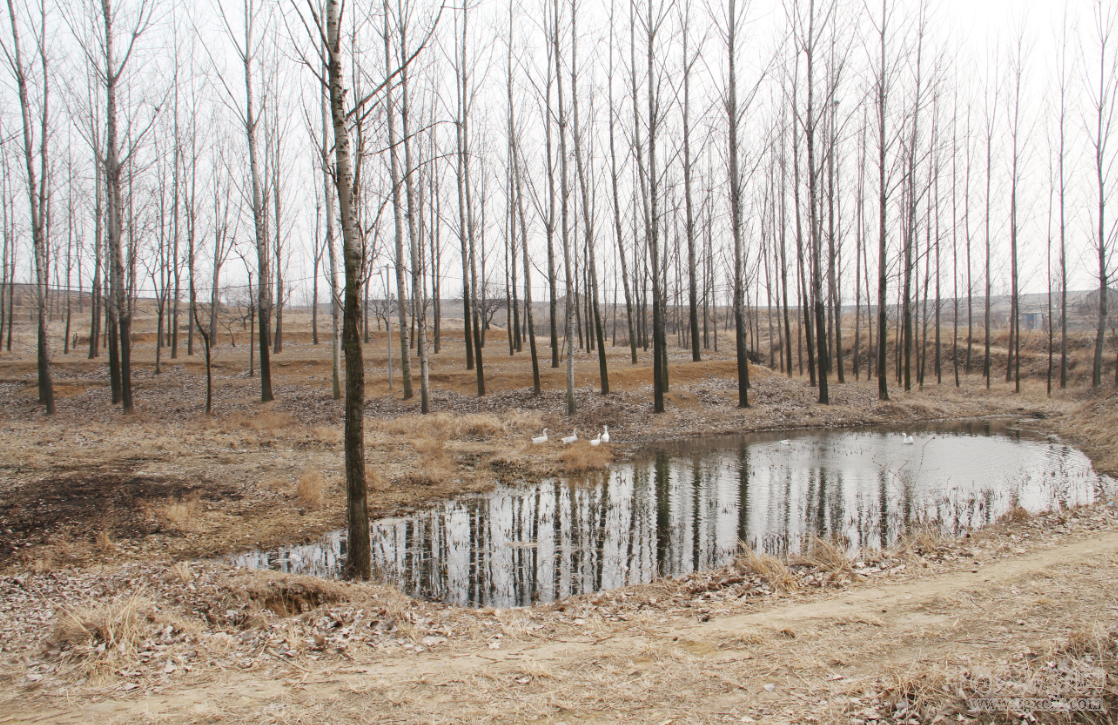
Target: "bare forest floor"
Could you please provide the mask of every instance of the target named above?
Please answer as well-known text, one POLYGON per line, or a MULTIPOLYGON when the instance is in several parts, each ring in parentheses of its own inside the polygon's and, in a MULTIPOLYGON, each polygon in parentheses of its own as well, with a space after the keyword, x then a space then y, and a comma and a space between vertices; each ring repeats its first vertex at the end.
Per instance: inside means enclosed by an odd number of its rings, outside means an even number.
MULTIPOLYGON (((292 314, 282 353, 273 357, 276 402, 258 403, 258 379, 247 377, 246 336, 216 349, 214 415, 205 417, 202 356, 166 358, 157 376, 151 334, 135 341, 136 414, 126 417, 110 405, 106 364, 80 353, 53 356, 58 413, 50 419, 37 407, 32 347, 0 353, 0 723, 5 722, 863 722, 986 722, 991 717, 968 712, 958 692, 981 692, 979 673, 994 669, 1011 682, 1045 671, 1109 671, 1109 723, 1118 719, 1118 515, 1112 502, 1034 517, 1020 514, 960 541, 918 536, 854 562, 824 553, 784 563, 747 558, 723 570, 530 608, 474 611, 410 600, 390 588, 239 570, 214 560, 224 554, 309 540, 343 524, 341 402, 330 398, 330 344, 311 345, 306 321, 292 314)), ((544 393, 533 397, 528 352, 510 358, 504 332, 492 333, 485 349, 486 397, 476 397, 476 373, 464 370, 461 332, 444 330, 444 350, 432 358, 432 416, 418 415, 418 398, 401 401, 397 345, 393 393, 388 390, 384 332, 367 344, 366 451, 371 515, 380 516, 505 482, 601 467, 655 439, 772 429, 889 424, 970 417, 1008 416, 1081 446, 1101 473, 1118 474, 1118 397, 1075 387, 1048 397, 1038 375, 1019 394, 997 377, 988 391, 980 375, 963 376, 957 389, 949 362, 942 381, 905 394, 894 384, 892 402, 878 402, 876 382, 832 383, 832 406, 820 406, 807 380, 752 365, 751 408, 739 409, 731 345, 695 364, 684 351, 672 350, 666 414, 651 415, 651 357, 630 365, 627 348, 610 348, 610 395, 598 394, 597 355, 576 354, 577 415, 565 415, 563 368, 551 369, 547 345, 540 348, 544 393), (541 431, 590 437, 610 427, 611 445, 533 446, 528 439, 541 431)), ((1037 373, 1047 361, 1034 354, 1026 367, 1037 373)))

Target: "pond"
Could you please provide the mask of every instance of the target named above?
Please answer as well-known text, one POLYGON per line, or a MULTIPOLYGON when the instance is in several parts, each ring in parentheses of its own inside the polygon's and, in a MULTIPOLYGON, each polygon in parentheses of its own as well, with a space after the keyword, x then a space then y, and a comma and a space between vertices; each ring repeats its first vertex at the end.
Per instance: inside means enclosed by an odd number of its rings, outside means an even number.
MULTIPOLYGON (((779 555, 794 551, 812 534, 844 543, 849 549, 885 547, 916 526, 933 526, 952 536, 987 525, 1017 505, 1034 512, 1107 500, 1116 493, 1115 481, 1095 473, 1085 454, 1065 444, 999 421, 942 424, 911 431, 911 443, 900 432, 875 429, 781 432, 695 439, 657 444, 606 471, 512 486, 446 501, 403 517, 370 521, 374 575, 416 597, 468 606, 521 606, 718 567, 732 561, 742 540, 757 550, 779 555)), ((347 550, 344 530, 311 544, 233 556, 236 565, 329 577, 338 575, 347 550)))

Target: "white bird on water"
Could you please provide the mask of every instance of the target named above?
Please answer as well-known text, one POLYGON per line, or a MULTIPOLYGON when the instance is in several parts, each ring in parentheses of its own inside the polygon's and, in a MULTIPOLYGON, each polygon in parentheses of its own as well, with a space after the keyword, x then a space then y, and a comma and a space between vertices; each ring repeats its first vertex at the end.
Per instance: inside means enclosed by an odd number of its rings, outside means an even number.
POLYGON ((790 440, 786 439, 779 441, 779 445, 784 446, 788 446, 791 444, 790 440))
POLYGON ((606 443, 610 443, 610 435, 608 430, 608 426, 604 426, 604 432, 600 436, 601 442, 606 443))
POLYGON ((577 432, 572 432, 572 435, 566 437, 560 438, 561 442, 565 445, 569 445, 577 440, 577 432))
POLYGON ((914 439, 906 433, 902 433, 903 438, 902 443, 906 445, 914 445, 914 439))
POLYGON ((548 442, 548 430, 549 429, 545 428, 542 435, 538 437, 534 437, 531 439, 533 444, 537 445, 542 444, 548 442))

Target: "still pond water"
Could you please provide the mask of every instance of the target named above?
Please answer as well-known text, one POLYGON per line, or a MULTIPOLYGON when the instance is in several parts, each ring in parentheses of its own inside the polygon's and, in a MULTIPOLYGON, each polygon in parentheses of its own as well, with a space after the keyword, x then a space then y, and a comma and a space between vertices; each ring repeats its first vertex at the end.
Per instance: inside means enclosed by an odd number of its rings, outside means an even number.
MULTIPOLYGON (((845 542, 852 549, 885 547, 915 526, 934 525, 954 535, 989 524, 1017 504, 1033 512, 1111 499, 1117 491, 1114 480, 1096 474, 1084 454, 1060 442, 1013 428, 1006 422, 966 422, 913 430, 913 443, 905 445, 900 432, 880 430, 836 430, 705 438, 659 444, 607 471, 517 486, 501 486, 486 494, 463 496, 402 517, 370 521, 374 575, 414 596, 466 606, 520 606, 722 566, 733 559, 742 541, 771 554, 787 553, 812 534, 845 542)), ((233 556, 236 565, 328 577, 337 576, 346 553, 345 531, 328 534, 319 542, 233 556)))

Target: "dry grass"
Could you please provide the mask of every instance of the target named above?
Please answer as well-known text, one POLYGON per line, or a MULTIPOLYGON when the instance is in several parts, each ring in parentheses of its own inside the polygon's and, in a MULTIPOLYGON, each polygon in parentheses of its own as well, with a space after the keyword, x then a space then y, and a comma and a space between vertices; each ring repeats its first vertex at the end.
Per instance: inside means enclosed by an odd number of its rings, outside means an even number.
POLYGON ((1062 420, 1060 426, 1061 434, 1077 443, 1091 457, 1093 465, 1098 472, 1110 475, 1118 475, 1118 447, 1114 446, 1114 431, 1118 429, 1118 394, 1092 396, 1062 420))
POLYGON ((513 410, 504 414, 504 422, 505 426, 510 432, 515 431, 524 434, 538 435, 543 426, 543 415, 538 411, 513 410))
POLYGON ((497 416, 489 413, 481 414, 468 414, 464 416, 457 416, 452 418, 452 425, 448 425, 448 432, 455 438, 471 438, 484 440, 505 435, 507 430, 504 424, 499 420, 497 416))
POLYGON ((566 447, 555 457, 561 470, 568 473, 578 473, 608 468, 613 458, 612 453, 608 445, 590 446, 587 441, 580 440, 566 447))
POLYGON ((441 485, 449 481, 454 476, 454 467, 447 450, 445 428, 433 424, 422 434, 414 437, 408 442, 420 456, 416 466, 403 475, 404 482, 419 486, 432 486, 441 485))
POLYGON ((1028 521, 1031 517, 1027 509, 1020 506, 1015 506, 1003 514, 998 519, 999 523, 1015 523, 1028 521))
POLYGON ((174 577, 178 579, 181 583, 185 584, 191 581, 194 575, 189 562, 181 561, 175 564, 169 569, 169 573, 174 577))
POLYGON ((97 534, 95 538, 95 545, 97 549, 103 553, 109 552, 115 549, 115 543, 112 538, 111 533, 106 529, 102 529, 97 534))
MULTIPOLYGON (((880 697, 895 714, 898 721, 943 722, 968 713, 968 697, 1033 697, 1039 694, 1034 683, 1044 683, 1045 691, 1054 690, 1060 697, 1101 696, 1112 714, 1118 702, 1118 692, 1092 690, 1092 684, 1118 675, 1118 633, 1096 625, 1081 627, 1073 631, 1062 645, 1053 647, 1048 653, 1039 655, 1031 650, 1028 657, 1016 657, 978 665, 974 661, 950 662, 946 659, 918 663, 906 669, 886 668, 886 685, 880 697)), ((1058 712, 1036 711, 1028 722, 1051 723, 1079 722, 1086 723, 1113 723, 1106 713, 1076 712, 1073 720, 1058 712)), ((1015 719, 1007 709, 989 722, 1023 722, 1019 715, 1015 719)))
POLYGON ((797 558, 800 562, 834 574, 847 573, 852 572, 851 560, 847 555, 845 551, 833 542, 813 534, 805 547, 805 553, 797 558))
POLYGON ((741 552, 738 556, 735 563, 740 568, 750 570, 759 575, 776 591, 786 592, 796 589, 798 585, 794 575, 788 567, 780 560, 770 555, 756 552, 746 542, 740 542, 741 552))
POLYGON ((198 495, 192 495, 182 498, 177 498, 158 507, 156 511, 157 517, 177 529, 186 532, 198 530, 201 506, 198 495))
POLYGON ((379 421, 373 425, 373 429, 393 438, 409 440, 420 439, 462 440, 463 439, 486 440, 506 435, 508 431, 505 425, 497 415, 490 413, 476 413, 461 415, 441 413, 430 415, 405 415, 379 421))
POLYGON ((368 490, 375 492, 384 492, 390 490, 390 485, 380 474, 376 468, 372 468, 367 466, 365 471, 366 475, 366 483, 368 490))
POLYGON ((81 663, 80 668, 84 675, 93 679, 103 679, 111 675, 115 669, 135 655, 137 646, 143 638, 150 615, 152 604, 141 591, 119 596, 109 601, 71 609, 60 606, 62 613, 51 639, 54 643, 70 645, 81 663))
POLYGON ((343 428, 340 426, 316 426, 311 433, 311 437, 319 442, 331 445, 339 445, 343 443, 343 428))
POLYGON ((921 556, 937 549, 945 542, 944 534, 937 526, 929 524, 925 526, 917 526, 901 536, 898 539, 890 549, 899 556, 909 559, 921 556))
POLYGON ((308 470, 301 475, 296 484, 296 498, 300 504, 311 509, 318 509, 323 505, 325 498, 326 481, 318 470, 308 470))
POLYGON ((283 430, 294 426, 295 422, 289 414, 282 412, 269 410, 257 413, 255 415, 241 414, 231 416, 224 420, 222 426, 224 432, 231 432, 241 429, 247 429, 263 434, 275 434, 283 430))

